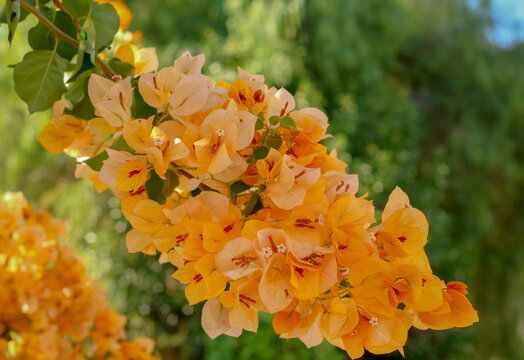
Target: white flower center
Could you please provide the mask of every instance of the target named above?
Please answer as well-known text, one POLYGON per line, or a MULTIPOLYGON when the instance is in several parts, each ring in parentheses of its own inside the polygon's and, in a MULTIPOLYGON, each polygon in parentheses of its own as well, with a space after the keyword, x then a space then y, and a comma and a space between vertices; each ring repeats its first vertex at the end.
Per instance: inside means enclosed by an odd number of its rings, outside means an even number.
POLYGON ((375 326, 378 325, 378 319, 377 317, 373 317, 369 319, 369 323, 371 326, 375 326))
POLYGON ((158 136, 154 138, 153 139, 153 144, 156 146, 160 146, 164 144, 164 139, 162 137, 158 136))
POLYGON ((287 249, 287 247, 283 244, 278 244, 277 247, 278 252, 284 254, 286 253, 287 249))
POLYGON ((270 258, 272 256, 273 252, 271 248, 272 247, 265 247, 261 250, 263 251, 263 256, 266 258, 270 258))
POLYGON ((222 129, 217 129, 215 132, 217 136, 221 137, 225 135, 225 131, 222 129))
POLYGON ((370 235, 370 237, 372 241, 376 241, 376 237, 375 233, 371 232, 370 235))
POLYGON ((319 225, 324 226, 324 218, 322 214, 321 213, 318 217, 317 221, 319 225))

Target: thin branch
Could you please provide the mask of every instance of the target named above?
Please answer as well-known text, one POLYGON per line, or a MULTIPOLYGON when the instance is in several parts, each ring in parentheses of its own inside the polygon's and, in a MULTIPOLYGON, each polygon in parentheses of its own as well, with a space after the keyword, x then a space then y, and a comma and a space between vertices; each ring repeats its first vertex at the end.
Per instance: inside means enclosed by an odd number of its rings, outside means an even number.
POLYGON ((31 5, 24 1, 20 2, 22 8, 23 8, 35 15, 41 23, 49 29, 55 36, 58 40, 62 40, 68 43, 77 48, 79 47, 79 42, 75 39, 65 33, 57 27, 46 17, 35 7, 31 5))
MULTIPOLYGON (((21 7, 25 9, 37 17, 39 21, 53 33, 57 40, 62 40, 79 49, 80 44, 77 40, 65 33, 54 24, 46 17, 35 7, 29 4, 25 0, 20 2, 21 7)), ((111 78, 116 75, 114 71, 97 55, 95 57, 95 63, 101 68, 105 75, 111 78)))

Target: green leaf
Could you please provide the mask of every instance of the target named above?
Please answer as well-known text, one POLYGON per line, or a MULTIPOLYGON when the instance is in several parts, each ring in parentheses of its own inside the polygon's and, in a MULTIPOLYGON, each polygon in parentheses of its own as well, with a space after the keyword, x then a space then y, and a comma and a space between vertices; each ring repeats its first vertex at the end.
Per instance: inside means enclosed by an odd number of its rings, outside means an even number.
POLYGON ((271 116, 269 119, 269 123, 272 125, 277 125, 279 122, 281 118, 278 116, 271 116))
POLYGON ((88 96, 84 96, 80 101, 73 105, 73 109, 67 109, 63 112, 66 114, 72 115, 81 119, 86 120, 92 120, 95 116, 94 108, 88 96))
POLYGON ((20 0, 6 0, 6 18, 8 25, 8 40, 11 45, 13 37, 20 19, 21 12, 20 7, 20 0))
POLYGON ((92 1, 90 0, 62 0, 62 3, 64 6, 74 17, 79 18, 85 17, 89 15, 90 14, 92 1))
POLYGON ((175 188, 179 185, 179 178, 174 171, 169 169, 166 173, 165 176, 166 177, 165 184, 163 191, 165 196, 167 198, 173 194, 175 188))
POLYGON ((112 5, 106 3, 106 4, 95 5, 85 23, 85 29, 93 47, 97 52, 102 50, 105 48, 110 46, 114 37, 118 30, 120 22, 120 19, 115 9, 112 5))
POLYGON ((85 91, 86 89, 85 83, 88 81, 92 71, 85 71, 76 78, 75 81, 71 82, 65 95, 66 99, 70 101, 71 104, 75 104, 81 101, 84 96, 88 96, 85 91))
POLYGON ((294 121, 291 117, 287 116, 285 116, 281 118, 280 122, 280 126, 283 127, 296 130, 297 128, 297 127, 294 121))
POLYGON ((250 189, 252 186, 247 184, 241 180, 239 180, 230 185, 230 190, 231 192, 237 194, 250 189))
POLYGON ((268 136, 266 140, 266 145, 272 148, 279 149, 282 143, 282 139, 279 133, 275 131, 271 131, 268 136))
POLYGON ((61 98, 66 89, 64 82, 64 73, 67 67, 68 62, 57 54, 56 51, 46 50, 36 50, 26 54, 21 62, 16 65, 13 75, 15 86, 15 90, 22 100, 24 100, 28 106, 30 113, 41 111, 51 108, 54 103, 61 98))
MULTIPOLYGON (((57 27, 65 33, 75 39, 77 30, 70 15, 62 11, 58 11, 55 15, 53 22, 57 27)), ((72 45, 64 41, 60 41, 58 45, 57 51, 60 56, 69 60, 73 58, 77 52, 77 49, 72 45)))
POLYGON ((43 24, 39 22, 35 27, 31 28, 28 32, 28 42, 32 49, 36 50, 43 49, 52 50, 54 47, 55 41, 54 37, 47 29, 43 24))
POLYGON ((260 160, 266 158, 266 157, 268 154, 270 149, 267 147, 263 146, 259 146, 255 148, 253 152, 253 156, 255 160, 260 160))
MULTIPOLYGON (((4 6, 0 11, 0 24, 6 24, 8 23, 7 18, 7 7, 5 4, 4 6)), ((19 23, 23 21, 30 13, 26 10, 21 7, 19 22, 19 23)), ((39 0, 39 5, 41 6, 47 3, 52 0, 39 0)), ((27 2, 31 5, 35 5, 35 0, 28 0, 27 2)))
POLYGON ((86 46, 86 42, 81 40, 77 55, 77 62, 75 67, 72 72, 74 75, 67 82, 71 82, 75 81, 78 76, 86 71, 93 69, 95 66, 93 62, 91 61, 91 57, 89 53, 85 52, 86 46))
POLYGON ((262 200, 259 194, 255 192, 253 192, 250 197, 247 203, 245 204, 243 210, 242 208, 242 213, 244 216, 248 216, 254 213, 255 213, 262 208, 263 208, 263 205, 262 200))
POLYGON ((145 184, 145 188, 149 198, 156 201, 160 204, 164 204, 166 201, 166 196, 164 193, 164 182, 157 174, 153 168, 150 172, 150 178, 145 184))
POLYGON ((92 104, 88 95, 88 81, 92 71, 85 71, 75 79, 74 83, 70 86, 66 94, 66 97, 73 106, 72 109, 66 109, 64 113, 72 115, 85 120, 90 120, 95 117, 95 113, 94 108, 92 104))
POLYGON ((264 128, 264 116, 263 112, 260 112, 258 115, 257 122, 256 120, 255 126, 255 130, 260 130, 264 128))
MULTIPOLYGON (((52 50, 55 45, 55 37, 40 21, 36 26, 29 30, 28 39, 30 46, 35 50, 52 50)), ((62 11, 54 12, 47 8, 41 8, 41 12, 55 25, 66 34, 74 38, 76 37, 76 28, 70 15, 62 11)), ((76 48, 70 44, 63 41, 60 41, 58 45, 57 51, 60 56, 66 59, 71 60, 77 52, 76 48)))
MULTIPOLYGON (((39 21, 36 26, 30 29, 28 33, 28 42, 32 49, 36 50, 41 49, 45 49, 52 50, 55 44, 54 37, 46 27, 39 21)), ((54 13, 50 9, 46 7, 42 7, 40 10, 47 18, 51 18, 54 13)))
POLYGON ((135 70, 134 66, 128 63, 124 62, 117 58, 114 58, 109 61, 109 65, 113 71, 117 74, 122 76, 124 78, 129 77, 133 78, 135 70))
POLYGON ((132 115, 135 119, 140 118, 148 119, 146 118, 157 113, 157 109, 152 107, 145 102, 139 92, 137 88, 134 88, 133 93, 133 100, 131 109, 132 115))
POLYGON ((103 161, 104 161, 109 157, 108 152, 104 151, 99 154, 91 158, 84 161, 90 168, 96 171, 100 171, 103 165, 103 161))
POLYGON ((125 141, 124 137, 122 136, 120 137, 119 137, 117 141, 113 143, 110 147, 111 149, 119 151, 125 151, 130 153, 134 153, 134 149, 131 148, 125 141))

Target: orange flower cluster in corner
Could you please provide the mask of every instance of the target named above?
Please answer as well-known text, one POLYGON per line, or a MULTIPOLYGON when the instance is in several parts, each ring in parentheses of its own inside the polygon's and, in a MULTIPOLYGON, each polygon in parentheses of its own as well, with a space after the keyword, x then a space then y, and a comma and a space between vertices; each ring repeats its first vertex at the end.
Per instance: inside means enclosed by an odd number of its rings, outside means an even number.
POLYGON ((35 212, 21 193, 6 192, 0 199, 0 284, 0 358, 27 360, 79 360, 83 359, 138 360, 159 360, 151 354, 154 344, 150 338, 138 338, 133 341, 127 340, 124 326, 127 318, 109 309, 102 290, 86 274, 82 265, 74 255, 70 247, 56 240, 65 233, 65 226, 60 220, 53 218, 47 213, 35 212))
POLYGON ((201 73, 205 56, 185 53, 171 66, 143 74, 137 79, 116 77, 109 79, 93 74, 89 82, 89 95, 97 117, 88 122, 57 113, 52 128, 45 129, 39 138, 45 147, 77 154, 80 158, 76 176, 89 178, 100 191, 108 186, 121 201, 122 211, 133 227, 127 235, 128 250, 152 255, 161 252, 160 261, 172 263, 177 269, 173 276, 186 285, 185 293, 190 305, 204 301, 202 327, 213 339, 221 334, 239 336, 243 330, 257 332, 259 311, 272 313, 275 332, 283 338, 298 338, 310 347, 320 344, 324 339, 345 350, 353 359, 362 356, 366 350, 379 355, 403 349, 410 327, 438 329, 468 326, 479 320, 467 297, 466 285, 459 282, 445 283, 433 274, 424 251, 428 233, 428 224, 423 213, 412 207, 406 194, 397 187, 392 193, 382 215, 381 223, 376 225, 374 205, 365 196, 357 196, 358 176, 345 173, 347 165, 319 142, 327 136, 328 118, 316 108, 296 109, 294 98, 288 91, 267 86, 262 75, 249 75, 240 68, 238 81, 213 83, 201 73), (56 136, 60 130, 68 133, 67 137, 56 136))

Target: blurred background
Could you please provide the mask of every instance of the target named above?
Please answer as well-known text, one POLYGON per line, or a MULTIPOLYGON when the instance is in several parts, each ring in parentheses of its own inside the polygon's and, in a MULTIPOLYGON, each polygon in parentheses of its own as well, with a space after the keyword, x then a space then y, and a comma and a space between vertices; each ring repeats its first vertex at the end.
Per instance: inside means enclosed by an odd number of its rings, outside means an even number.
MULTIPOLYGON (((333 138, 328 141, 350 165, 349 171, 360 175, 361 193, 369 192, 377 207, 382 209, 390 192, 397 184, 408 193, 414 206, 426 213, 431 227, 427 251, 435 273, 446 281, 459 280, 469 284, 470 299, 479 312, 480 323, 465 329, 442 331, 420 331, 412 328, 405 350, 407 359, 447 360, 478 359, 524 359, 524 247, 522 243, 524 231, 524 2, 520 0, 328 0, 147 0, 125 0, 135 16, 131 29, 143 31, 143 46, 156 46, 162 67, 169 64, 185 50, 206 55, 204 73, 216 80, 235 80, 237 65, 252 73, 264 73, 268 84, 285 87, 296 96, 299 107, 317 106, 329 114, 333 138)), ((11 64, 16 63, 27 49, 24 32, 31 26, 25 22, 9 50, 5 26, 0 29, 0 191, 21 190, 36 205, 68 221, 71 235, 66 241, 76 248, 92 276, 101 280, 115 309, 128 315, 128 329, 133 336, 152 336, 163 359, 348 359, 345 353, 326 343, 309 351, 297 340, 281 340, 273 333, 270 316, 262 316, 258 334, 246 333, 238 339, 223 336, 212 342, 200 328, 200 306, 187 306, 181 286, 170 277, 170 265, 160 266, 154 257, 126 253, 124 237, 128 227, 119 210, 119 202, 108 193, 97 194, 87 181, 73 179, 74 161, 64 155, 51 155, 41 147, 35 138, 48 120, 48 113, 29 116, 13 91, 11 64)), ((399 353, 385 356, 366 355, 366 359, 402 359, 399 353)))

